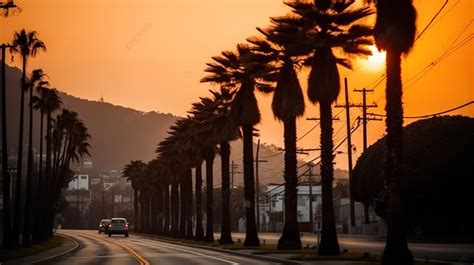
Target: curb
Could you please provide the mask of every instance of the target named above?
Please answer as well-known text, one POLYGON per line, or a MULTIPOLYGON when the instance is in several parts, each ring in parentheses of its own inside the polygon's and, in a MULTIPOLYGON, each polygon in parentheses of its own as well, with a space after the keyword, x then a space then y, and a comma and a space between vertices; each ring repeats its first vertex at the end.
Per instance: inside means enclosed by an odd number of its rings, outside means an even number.
POLYGON ((158 241, 190 247, 203 249, 207 250, 220 252, 237 256, 241 256, 249 258, 278 263, 282 264, 295 265, 308 264, 310 263, 300 262, 284 259, 279 258, 260 255, 247 253, 243 253, 238 251, 226 249, 215 247, 211 247, 200 245, 182 242, 178 241, 168 240, 160 238, 157 238, 153 236, 145 234, 137 234, 150 239, 158 241))

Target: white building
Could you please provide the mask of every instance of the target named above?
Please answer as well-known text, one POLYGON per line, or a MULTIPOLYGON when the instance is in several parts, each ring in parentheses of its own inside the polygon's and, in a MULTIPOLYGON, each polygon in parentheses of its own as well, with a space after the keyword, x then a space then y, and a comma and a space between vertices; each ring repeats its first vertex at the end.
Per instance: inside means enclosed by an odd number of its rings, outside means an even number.
MULTIPOLYGON (((281 231, 284 223, 284 184, 269 184, 266 191, 262 194, 259 206, 259 218, 261 231, 281 231)), ((300 224, 301 231, 314 231, 318 226, 320 218, 320 210, 322 199, 321 185, 314 186, 304 183, 297 186, 297 201, 298 221, 300 224), (312 211, 314 228, 311 230, 310 223, 310 206, 312 203, 312 211)))
POLYGON ((75 190, 79 189, 80 190, 82 189, 89 190, 89 176, 87 175, 75 175, 73 179, 69 182, 68 189, 71 190, 75 190))

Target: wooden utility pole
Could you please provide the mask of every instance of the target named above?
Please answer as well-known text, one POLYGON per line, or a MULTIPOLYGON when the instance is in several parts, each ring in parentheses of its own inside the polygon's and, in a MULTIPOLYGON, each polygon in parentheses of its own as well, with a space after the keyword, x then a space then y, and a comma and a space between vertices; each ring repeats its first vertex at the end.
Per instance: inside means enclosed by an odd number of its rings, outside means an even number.
POLYGON ((312 177, 318 175, 313 174, 313 169, 314 165, 311 163, 308 164, 309 170, 308 168, 308 173, 303 176, 308 176, 309 184, 309 216, 310 222, 311 232, 314 232, 314 223, 313 204, 313 198, 312 188, 313 184, 312 177))
MULTIPOLYGON (((343 108, 345 108, 346 114, 346 122, 347 136, 348 162, 349 184, 351 187, 352 177, 352 145, 351 141, 350 108, 353 107, 360 107, 360 105, 354 104, 349 104, 348 89, 348 85, 347 78, 344 79, 345 97, 345 105, 339 106, 341 105, 336 105, 336 107, 343 108)), ((355 210, 354 201, 352 197, 352 194, 350 194, 350 218, 351 226, 354 227, 355 225, 355 210)))
POLYGON ((255 170, 256 186, 256 197, 257 225, 257 232, 261 231, 260 230, 260 217, 259 212, 260 214, 259 187, 259 163, 264 162, 269 162, 266 160, 259 160, 259 153, 260 139, 258 139, 257 147, 256 152, 256 157, 255 162, 256 166, 255 170))
MULTIPOLYGON (((362 115, 363 133, 363 152, 365 152, 367 148, 367 122, 370 120, 382 120, 381 118, 377 117, 367 117, 367 109, 377 107, 377 104, 374 103, 370 105, 367 105, 366 95, 370 92, 371 92, 375 91, 371 89, 369 90, 365 88, 364 88, 362 89, 355 89, 354 92, 357 92, 362 93, 363 102, 362 105, 363 117, 362 115)), ((364 204, 364 223, 366 224, 370 224, 369 212, 369 208, 367 204, 364 204)))

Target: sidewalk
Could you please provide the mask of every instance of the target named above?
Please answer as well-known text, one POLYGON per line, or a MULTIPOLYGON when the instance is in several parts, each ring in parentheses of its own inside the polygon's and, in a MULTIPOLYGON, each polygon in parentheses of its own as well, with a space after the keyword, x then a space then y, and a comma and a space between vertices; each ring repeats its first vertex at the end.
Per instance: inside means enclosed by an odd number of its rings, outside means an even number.
POLYGON ((366 258, 363 258, 363 253, 346 253, 336 257, 316 257, 316 249, 305 249, 293 251, 279 251, 263 245, 259 248, 244 248, 238 244, 232 245, 219 245, 215 243, 209 243, 197 242, 192 240, 176 239, 153 235, 145 234, 137 234, 154 240, 156 240, 190 247, 222 252, 228 254, 247 257, 259 260, 273 262, 280 264, 307 264, 330 265, 342 265, 349 264, 354 265, 363 264, 367 265, 380 263, 375 256, 370 256, 366 258))
POLYGON ((75 250, 79 247, 79 243, 70 237, 63 235, 65 234, 57 233, 64 237, 63 244, 60 246, 41 252, 35 255, 25 257, 17 259, 10 260, 5 262, 0 261, 0 265, 29 264, 42 262, 62 256, 67 254, 75 250))

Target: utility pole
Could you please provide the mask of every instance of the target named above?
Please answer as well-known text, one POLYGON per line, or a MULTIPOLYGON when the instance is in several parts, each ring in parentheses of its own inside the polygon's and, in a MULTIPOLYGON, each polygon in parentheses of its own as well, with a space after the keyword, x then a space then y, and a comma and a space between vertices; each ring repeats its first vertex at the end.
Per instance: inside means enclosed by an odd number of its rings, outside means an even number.
POLYGON ((311 232, 314 232, 314 222, 313 205, 312 194, 313 196, 312 189, 312 176, 317 176, 313 174, 313 166, 315 166, 311 163, 308 164, 309 169, 307 174, 304 175, 307 176, 308 176, 309 184, 309 218, 311 230, 311 232))
MULTIPOLYGON (((379 117, 367 117, 367 109, 377 107, 377 104, 374 103, 370 105, 367 105, 367 102, 366 97, 367 93, 375 91, 372 89, 368 89, 364 88, 362 89, 355 89, 354 92, 357 92, 362 93, 363 102, 362 104, 363 118, 362 116, 363 132, 363 152, 365 152, 367 148, 367 122, 370 120, 375 120, 380 121, 383 120, 379 117)), ((369 211, 369 206, 366 204, 364 204, 364 223, 366 224, 370 224, 369 211)))
MULTIPOLYGON (((336 107, 345 108, 346 114, 346 121, 347 137, 348 159, 349 186, 350 185, 351 187, 352 177, 352 146, 351 139, 350 116, 350 108, 353 107, 360 107, 360 105, 354 104, 349 104, 348 87, 348 85, 347 78, 344 79, 345 89, 345 105, 341 106, 336 105, 336 107)), ((355 212, 354 201, 352 197, 352 194, 350 194, 350 218, 351 226, 355 228, 355 212)))
POLYGON ((79 223, 81 219, 81 214, 82 214, 80 210, 79 203, 79 175, 77 175, 77 180, 76 178, 77 183, 77 187, 76 191, 77 195, 77 202, 78 218, 78 228, 80 228, 80 224, 79 223))
POLYGON ((102 218, 106 218, 105 209, 105 191, 103 188, 102 193, 102 218))
POLYGON ((115 208, 114 210, 115 206, 115 188, 116 187, 112 186, 112 208, 111 206, 112 210, 112 214, 111 218, 115 217, 115 208))
POLYGON ((257 214, 257 232, 261 231, 260 230, 260 210, 259 191, 259 167, 258 167, 260 162, 269 162, 266 160, 259 160, 259 153, 260 139, 258 139, 258 142, 256 152, 256 158, 255 160, 256 168, 255 172, 256 176, 256 202, 257 210, 256 208, 257 214))

